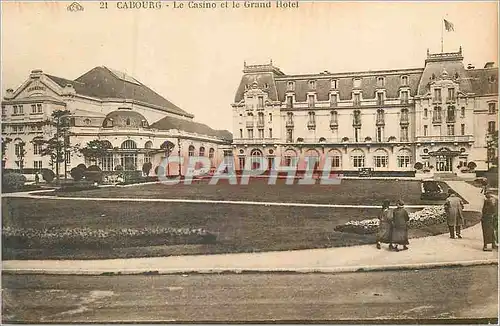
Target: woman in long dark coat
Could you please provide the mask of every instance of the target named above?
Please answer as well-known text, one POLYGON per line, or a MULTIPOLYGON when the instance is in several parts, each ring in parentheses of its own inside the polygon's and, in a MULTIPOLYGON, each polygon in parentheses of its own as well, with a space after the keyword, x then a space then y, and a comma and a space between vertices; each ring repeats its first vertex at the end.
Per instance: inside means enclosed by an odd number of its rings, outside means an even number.
POLYGON ((398 200, 397 204, 397 208, 393 212, 393 216, 392 242, 394 246, 394 250, 399 251, 398 245, 403 245, 403 251, 408 249, 407 245, 409 244, 408 237, 408 227, 409 215, 404 207, 404 203, 402 200, 398 200))
POLYGON ((393 212, 390 208, 390 203, 388 200, 384 200, 382 207, 382 211, 379 217, 380 222, 379 225, 379 230, 377 234, 377 243, 376 245, 377 249, 381 249, 381 243, 389 243, 389 249, 393 249, 392 242, 392 232, 393 212))
POLYGON ((482 212, 482 221, 481 219, 483 238, 483 250, 488 252, 488 244, 491 244, 493 249, 497 247, 496 243, 495 230, 498 226, 498 201, 491 192, 486 192, 486 196, 483 207, 482 212))

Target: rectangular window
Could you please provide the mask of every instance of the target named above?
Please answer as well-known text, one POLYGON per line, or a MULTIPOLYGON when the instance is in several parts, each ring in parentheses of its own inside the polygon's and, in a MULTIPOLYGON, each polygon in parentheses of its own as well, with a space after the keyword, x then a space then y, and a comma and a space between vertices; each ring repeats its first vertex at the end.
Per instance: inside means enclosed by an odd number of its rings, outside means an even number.
POLYGON ((461 124, 461 135, 465 135, 465 124, 461 124))
POLYGON ((65 160, 66 164, 70 164, 71 162, 71 152, 67 151, 65 153, 65 160))
POLYGON ((332 79, 331 82, 331 88, 333 89, 337 89, 337 83, 338 83, 336 79, 332 79))
POLYGON ((408 102, 408 91, 401 91, 401 103, 403 104, 407 104, 408 102))
POLYGON ((269 121, 272 122, 272 117, 273 117, 271 112, 270 114, 269 112, 269 121))
POLYGON ((253 129, 247 129, 248 138, 251 139, 253 139, 253 129))
POLYGON ((462 107, 461 110, 461 117, 464 118, 465 117, 465 113, 466 111, 465 107, 462 107))
POLYGON ((354 129, 354 134, 355 142, 359 142, 361 138, 361 128, 357 127, 355 128, 354 129))
POLYGON ((424 118, 427 118, 428 116, 428 110, 426 107, 424 110, 424 118))
POLYGON ((240 170, 243 170, 245 167, 245 157, 239 157, 239 166, 240 170))
POLYGON ((381 127, 377 127, 377 131, 376 140, 378 142, 382 142, 383 140, 383 129, 385 128, 381 127))
POLYGON ((383 105, 384 103, 383 93, 377 93, 377 105, 383 105))
POLYGON ((447 134, 448 136, 452 136, 455 135, 455 127, 452 123, 451 125, 448 125, 447 128, 447 134))
POLYGON ((402 126, 401 129, 401 141, 406 142, 407 142, 409 138, 408 135, 408 127, 406 126, 402 126))
POLYGON ((272 128, 269 128, 269 138, 273 138, 272 128))
POLYGON ((19 105, 18 108, 18 114, 20 115, 24 114, 24 112, 23 105, 19 105))
POLYGON ((488 103, 488 113, 491 114, 495 114, 496 112, 496 103, 492 102, 493 103, 488 103))
POLYGON ((365 166, 365 157, 362 155, 355 155, 357 156, 352 156, 353 166, 355 168, 360 168, 365 166))
MULTIPOLYGON (((100 164, 103 171, 113 171, 114 167, 113 166, 113 154, 105 154, 101 159, 101 164, 100 164)), ((145 157, 145 162, 146 160, 146 155, 145 157)))
POLYGON ((360 94, 354 94, 354 106, 359 106, 360 104, 360 94))
POLYGON ((264 129, 258 129, 258 137, 259 139, 263 139, 264 137, 264 129))
POLYGON ((354 88, 360 88, 361 86, 361 79, 359 78, 355 79, 354 78, 353 84, 354 88))
POLYGON ((264 106, 264 98, 263 96, 259 96, 258 99, 258 106, 259 108, 263 108, 264 106))
POLYGON ((316 82, 314 81, 309 81, 309 88, 312 90, 316 89, 316 82))
POLYGON ((455 89, 453 88, 448 88, 448 101, 455 101, 455 89))
POLYGON ((287 96, 286 107, 289 108, 293 108, 293 96, 287 96))
POLYGON ((330 106, 332 107, 336 107, 337 105, 337 95, 335 94, 330 94, 330 106))
POLYGON ((489 121, 488 124, 488 132, 489 134, 493 134, 496 130, 496 125, 495 121, 489 121))
POLYGON ((434 90, 434 101, 437 102, 441 102, 442 100, 441 93, 441 89, 437 88, 435 89, 434 90))
POLYGON ((404 155, 402 156, 398 156, 397 159, 397 163, 399 168, 406 168, 410 166, 410 156, 406 156, 404 155))
POLYGON ((40 155, 42 150, 42 145, 40 144, 34 144, 33 147, 33 151, 34 155, 40 155))
POLYGON ((287 90, 290 91, 294 91, 295 89, 295 83, 293 81, 289 81, 287 84, 287 90))
POLYGON ((19 106, 15 105, 13 107, 13 115, 17 115, 18 113, 18 107, 19 106))
POLYGON ((289 143, 293 142, 293 129, 287 129, 287 135, 286 139, 287 143, 289 143))
POLYGON ((308 106, 309 108, 313 108, 315 105, 315 100, 314 95, 308 95, 308 106))
POLYGON ((32 104, 31 107, 31 113, 33 114, 37 113, 37 109, 36 104, 32 104))
POLYGON ((240 138, 243 138, 243 129, 240 129, 240 138))
POLYGON ((402 76, 401 80, 401 84, 404 86, 408 85, 408 77, 406 76, 402 76))
POLYGON ((377 80, 377 86, 380 87, 384 87, 384 79, 383 77, 379 77, 377 80))
POLYGON ((43 112, 42 108, 42 104, 37 104, 37 113, 42 113, 43 112))
POLYGON ((425 128, 423 130, 424 136, 428 136, 428 126, 426 125, 422 126, 425 128))
POLYGON ((7 111, 6 106, 4 105, 2 105, 2 115, 6 115, 7 111))
POLYGON ((341 166, 341 157, 337 155, 331 157, 332 160, 331 165, 332 168, 340 168, 341 166))
POLYGON ((388 166, 388 157, 386 156, 374 156, 374 166, 378 168, 384 168, 388 166))

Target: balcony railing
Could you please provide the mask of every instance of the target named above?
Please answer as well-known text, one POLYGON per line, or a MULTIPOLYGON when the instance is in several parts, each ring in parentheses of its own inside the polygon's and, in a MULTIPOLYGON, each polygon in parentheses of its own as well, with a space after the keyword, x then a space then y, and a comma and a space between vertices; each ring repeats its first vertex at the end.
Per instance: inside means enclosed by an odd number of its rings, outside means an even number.
POLYGON ((292 120, 287 120, 286 123, 286 127, 294 127, 294 121, 292 120))
POLYGON ((236 144, 264 144, 275 143, 279 141, 279 139, 277 138, 242 138, 236 139, 236 138, 232 141, 236 144))
POLYGON ((432 123, 434 124, 438 124, 442 123, 442 121, 441 117, 433 117, 432 119, 432 123))
POLYGON ((338 128, 338 122, 337 120, 333 120, 331 121, 330 122, 330 129, 334 129, 338 128))
POLYGON ((400 119, 400 124, 407 124, 409 123, 409 119, 408 115, 402 115, 400 119))
POLYGON ((400 104, 407 105, 405 104, 409 104, 409 100, 408 99, 404 99, 404 98, 400 100, 400 104))
POLYGON ((385 125, 385 121, 383 116, 378 116, 376 120, 376 124, 377 126, 384 125, 385 125))
POLYGON ((446 119, 447 122, 455 122, 456 120, 456 119, 455 115, 448 115, 446 119))
POLYGON ((264 121, 259 121, 261 120, 257 121, 257 127, 262 128, 263 128, 265 124, 264 121))
POLYGON ((419 142, 473 142, 473 136, 471 135, 456 135, 452 136, 420 136, 416 137, 416 141, 419 142))
POLYGON ((353 126, 361 126, 361 119, 359 118, 354 118, 353 121, 353 126))
POLYGON ((308 129, 310 130, 314 130, 316 127, 316 123, 313 121, 309 121, 307 124, 308 129))
POLYGON ((246 127, 249 128, 253 128, 254 126, 254 121, 246 121, 246 127))
POLYGON ((287 102, 286 105, 287 110, 288 109, 292 109, 293 107, 293 103, 287 102))
POLYGON ((438 98, 433 98, 433 103, 442 103, 442 98, 440 97, 436 97, 438 98))

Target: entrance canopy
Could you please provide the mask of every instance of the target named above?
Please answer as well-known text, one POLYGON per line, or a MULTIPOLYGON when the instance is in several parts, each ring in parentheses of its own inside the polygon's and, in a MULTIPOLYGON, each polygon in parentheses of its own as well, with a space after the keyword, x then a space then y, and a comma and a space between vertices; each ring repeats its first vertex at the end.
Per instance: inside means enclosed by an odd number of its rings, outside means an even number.
POLYGON ((453 151, 447 148, 442 148, 438 150, 431 152, 428 153, 429 156, 436 156, 453 157, 458 156, 462 154, 460 151, 453 151))

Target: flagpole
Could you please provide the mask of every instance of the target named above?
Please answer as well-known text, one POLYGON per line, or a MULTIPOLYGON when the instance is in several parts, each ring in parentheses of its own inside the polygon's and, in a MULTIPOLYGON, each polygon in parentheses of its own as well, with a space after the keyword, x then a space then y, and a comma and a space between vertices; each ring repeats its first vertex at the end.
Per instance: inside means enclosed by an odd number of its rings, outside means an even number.
POLYGON ((444 18, 442 18, 442 23, 441 38, 441 53, 445 52, 444 51, 444 43, 443 39, 444 35, 444 18))

